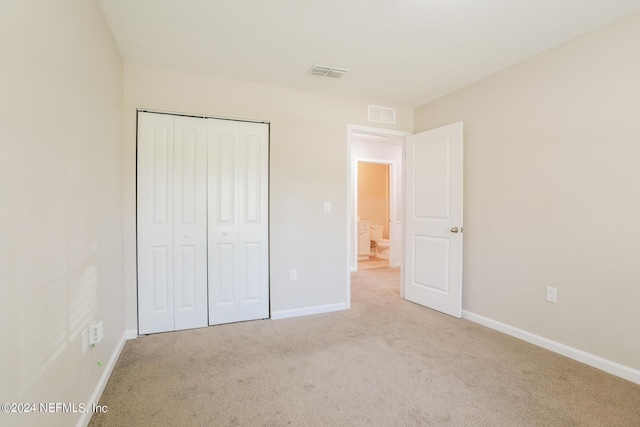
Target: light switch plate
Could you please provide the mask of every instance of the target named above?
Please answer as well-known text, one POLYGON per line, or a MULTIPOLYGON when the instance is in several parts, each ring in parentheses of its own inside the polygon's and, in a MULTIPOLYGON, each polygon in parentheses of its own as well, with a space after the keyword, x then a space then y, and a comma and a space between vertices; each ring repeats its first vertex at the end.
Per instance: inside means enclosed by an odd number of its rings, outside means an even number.
POLYGON ((326 201, 328 202, 324 202, 324 213, 331 213, 331 202, 330 202, 326 201))

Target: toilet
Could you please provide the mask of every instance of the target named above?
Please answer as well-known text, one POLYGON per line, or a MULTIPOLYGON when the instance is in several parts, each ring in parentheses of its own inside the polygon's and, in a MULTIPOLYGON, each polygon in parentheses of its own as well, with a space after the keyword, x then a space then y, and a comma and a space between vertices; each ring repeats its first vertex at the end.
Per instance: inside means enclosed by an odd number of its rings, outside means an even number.
POLYGON ((389 239, 383 239, 383 226, 371 226, 371 240, 376 242, 376 255, 378 258, 389 259, 389 239))

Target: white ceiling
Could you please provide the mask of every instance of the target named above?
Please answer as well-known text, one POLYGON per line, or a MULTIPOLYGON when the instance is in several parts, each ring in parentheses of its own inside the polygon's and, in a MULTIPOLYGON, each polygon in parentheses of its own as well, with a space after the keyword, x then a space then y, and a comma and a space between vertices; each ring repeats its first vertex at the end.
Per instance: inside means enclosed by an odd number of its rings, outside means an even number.
POLYGON ((124 60, 132 64, 172 69, 360 98, 377 105, 415 107, 480 79, 640 9, 640 0, 100 0, 124 60), (312 64, 326 65, 351 69, 340 79, 306 75, 312 64))

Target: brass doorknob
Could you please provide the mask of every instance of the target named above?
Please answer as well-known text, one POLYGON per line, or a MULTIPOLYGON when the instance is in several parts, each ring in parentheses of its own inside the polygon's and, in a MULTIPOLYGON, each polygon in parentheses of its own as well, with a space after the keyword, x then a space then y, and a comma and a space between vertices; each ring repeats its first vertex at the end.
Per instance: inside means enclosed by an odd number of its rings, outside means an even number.
POLYGON ((456 227, 452 227, 450 231, 453 233, 458 233, 459 231, 460 230, 456 227))

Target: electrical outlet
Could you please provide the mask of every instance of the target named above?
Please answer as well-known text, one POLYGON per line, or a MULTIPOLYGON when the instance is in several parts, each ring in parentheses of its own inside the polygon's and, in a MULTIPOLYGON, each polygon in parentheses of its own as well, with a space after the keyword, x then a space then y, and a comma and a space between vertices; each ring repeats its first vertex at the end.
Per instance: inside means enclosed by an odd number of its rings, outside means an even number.
POLYGON ((557 288, 553 287, 547 286, 546 291, 546 299, 548 302, 557 303, 557 288))
POLYGON ((89 347, 88 336, 88 329, 84 329, 81 334, 82 340, 82 354, 85 354, 89 347))
POLYGON ((98 322, 99 321, 94 321, 89 327, 89 345, 93 345, 98 343, 102 341, 103 335, 103 325, 102 321, 98 322))
POLYGON ((290 280, 294 281, 297 280, 297 271, 296 269, 292 269, 291 271, 290 269, 290 280))

